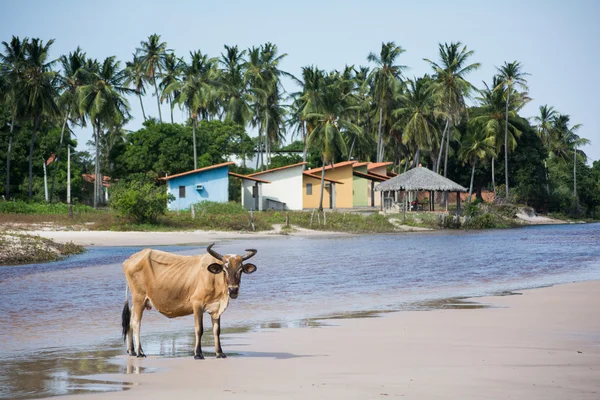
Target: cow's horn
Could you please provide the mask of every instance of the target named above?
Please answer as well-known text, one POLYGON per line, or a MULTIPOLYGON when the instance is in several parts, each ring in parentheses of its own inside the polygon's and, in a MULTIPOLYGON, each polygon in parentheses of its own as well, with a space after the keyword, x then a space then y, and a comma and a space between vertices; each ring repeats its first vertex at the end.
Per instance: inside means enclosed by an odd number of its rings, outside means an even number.
POLYGON ((222 261, 223 257, 222 255, 211 249, 215 244, 214 242, 207 247, 207 251, 210 255, 219 260, 222 261))
POLYGON ((257 250, 255 249, 247 249, 244 251, 249 252, 241 258, 243 259, 241 260, 246 260, 254 256, 257 252, 257 250))

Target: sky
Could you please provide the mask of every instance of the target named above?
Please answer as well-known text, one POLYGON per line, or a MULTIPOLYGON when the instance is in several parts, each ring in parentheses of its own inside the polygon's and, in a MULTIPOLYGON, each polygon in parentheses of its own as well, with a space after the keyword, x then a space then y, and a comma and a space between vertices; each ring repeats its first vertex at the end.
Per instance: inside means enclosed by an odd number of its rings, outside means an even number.
MULTIPOLYGON (((599 108, 600 80, 592 79, 600 63, 600 2, 592 0, 557 1, 553 0, 455 1, 421 0, 359 1, 355 0, 253 1, 208 1, 104 0, 100 1, 44 0, 3 0, 1 4, 0 41, 9 41, 12 35, 55 40, 51 56, 57 58, 80 47, 91 57, 101 59, 114 55, 124 64, 150 34, 157 33, 177 55, 189 60, 189 51, 200 50, 210 56, 220 56, 225 44, 246 48, 272 41, 286 56, 280 68, 299 77, 303 66, 314 65, 324 70, 341 69, 346 65, 366 65, 369 52, 379 52, 382 42, 393 41, 407 51, 398 58, 398 63, 409 67, 404 76, 411 77, 431 73, 431 67, 423 59, 438 60, 438 43, 459 41, 475 52, 472 61, 482 63, 481 68, 467 76, 469 81, 481 89, 483 81, 490 82, 499 65, 518 60, 526 70, 530 96, 534 99, 520 112, 523 117, 537 116, 540 105, 548 104, 564 114, 569 114, 573 124, 583 124, 578 134, 591 140, 591 145, 584 147, 590 162, 600 159, 600 127, 599 108)), ((133 120, 125 128, 131 130, 139 129, 143 121, 138 99, 130 98, 133 120)), ((158 117, 156 99, 147 94, 144 100, 146 113, 158 117)), ((78 131, 80 150, 91 137, 91 130, 78 131)), ((285 81, 285 90, 295 92, 298 88, 290 81, 285 81)), ((175 109, 176 122, 184 121, 185 113, 175 109)), ((169 108, 162 106, 163 119, 168 120, 169 108)))

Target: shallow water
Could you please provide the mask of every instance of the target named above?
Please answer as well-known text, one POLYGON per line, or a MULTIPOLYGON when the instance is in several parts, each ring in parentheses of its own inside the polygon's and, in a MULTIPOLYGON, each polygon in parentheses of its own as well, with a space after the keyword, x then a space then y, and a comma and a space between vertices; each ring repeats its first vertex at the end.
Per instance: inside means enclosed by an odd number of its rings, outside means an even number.
MULTIPOLYGON (((239 298, 232 301, 221 321, 225 329, 224 348, 235 342, 237 334, 252 329, 315 325, 314 319, 322 317, 371 316, 373 311, 383 311, 439 307, 472 308, 478 306, 444 299, 492 294, 573 281, 600 279, 600 224, 579 224, 478 232, 440 232, 419 234, 360 236, 322 238, 278 237, 220 243, 216 249, 222 253, 239 253, 251 246, 259 250, 252 262, 259 268, 256 273, 244 276, 239 298)), ((125 354, 120 337, 120 316, 125 294, 125 281, 120 263, 142 247, 92 248, 87 253, 49 264, 0 268, 0 398, 28 398, 86 391, 124 389, 124 385, 113 385, 77 378, 96 374, 135 371, 129 359, 115 356, 125 354)), ((146 354, 164 356, 189 356, 193 346, 193 317, 168 320, 153 310, 144 314, 142 338, 146 354)), ((204 247, 171 246, 160 249, 189 255, 205 252, 204 247)), ((210 351, 211 336, 207 331, 204 348, 210 351)))

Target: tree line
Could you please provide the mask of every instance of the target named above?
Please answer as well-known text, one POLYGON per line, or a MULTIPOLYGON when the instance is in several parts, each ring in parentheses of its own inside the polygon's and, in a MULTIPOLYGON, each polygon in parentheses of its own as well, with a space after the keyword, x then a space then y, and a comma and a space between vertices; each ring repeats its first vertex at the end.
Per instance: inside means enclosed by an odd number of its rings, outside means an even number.
MULTIPOLYGON (((548 200, 558 196, 562 206, 580 207, 577 173, 593 177, 583 190, 600 193, 594 167, 589 168, 581 147, 590 142, 576 134, 581 126, 549 105, 540 106, 539 114, 530 120, 518 115, 529 101, 527 73, 520 61, 505 62, 481 89, 468 80, 469 74, 480 67, 473 50, 459 42, 439 44, 438 57, 424 60, 431 68, 430 73, 412 78, 405 76, 406 67, 398 63, 405 50, 393 42, 382 43, 379 51, 368 54, 366 66, 347 66, 340 70, 326 71, 314 66, 304 66, 298 78, 280 68, 286 56, 272 42, 246 49, 226 45, 218 58, 194 50, 186 57, 177 56, 156 33, 144 40, 124 65, 113 56, 100 60, 89 58, 81 48, 53 60, 49 54, 54 41, 13 37, 0 54, 0 99, 4 111, 0 115, 1 129, 7 139, 3 151, 6 159, 4 191, 6 200, 11 197, 11 187, 22 197, 24 184, 11 181, 11 160, 15 145, 24 146, 23 136, 28 135, 27 196, 33 198, 34 152, 41 142, 37 136, 54 131, 56 145, 50 192, 51 200, 65 145, 73 147, 72 129, 76 126, 92 127, 94 152, 85 160, 92 161, 95 176, 94 205, 98 205, 102 174, 123 175, 145 171, 137 161, 155 153, 157 159, 175 147, 185 162, 173 163, 175 156, 167 158, 156 174, 176 173, 220 158, 206 155, 214 134, 237 144, 226 151, 244 156, 259 152, 255 170, 273 166, 273 151, 281 147, 288 137, 302 141, 303 159, 316 167, 345 159, 392 161, 397 172, 422 164, 451 179, 470 182, 470 189, 479 193, 484 186, 506 200, 516 199, 549 209, 548 200), (124 127, 132 119, 128 98, 138 98, 146 126, 137 132, 127 132, 124 127), (170 150, 142 145, 158 132, 160 137, 171 138, 183 135, 191 142, 173 140, 170 150), (188 120, 178 128, 171 128, 175 106, 187 112, 188 120), (155 98, 158 119, 148 116, 144 101, 148 94, 155 98), (282 81, 286 79, 296 84, 299 90, 286 93, 282 81), (165 102, 170 109, 170 123, 163 121, 161 106, 165 102), (212 133, 203 135, 199 143, 197 135, 201 124, 212 133), (247 137, 248 128, 258 132, 256 139, 247 137), (568 165, 573 173, 565 174, 568 165)), ((596 208, 594 195, 586 195, 583 203, 588 211, 596 208)))

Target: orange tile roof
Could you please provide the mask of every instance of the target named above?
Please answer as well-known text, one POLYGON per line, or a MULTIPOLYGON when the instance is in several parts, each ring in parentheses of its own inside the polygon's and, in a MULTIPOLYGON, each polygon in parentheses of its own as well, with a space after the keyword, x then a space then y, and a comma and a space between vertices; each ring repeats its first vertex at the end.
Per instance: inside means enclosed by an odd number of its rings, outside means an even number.
POLYGON ((168 180, 177 177, 184 176, 190 174, 201 172, 213 169, 227 166, 236 164, 233 162, 227 162, 219 164, 218 164, 198 169, 185 172, 165 177, 159 178, 162 180, 168 180))
POLYGON ((371 169, 380 168, 378 167, 388 166, 393 164, 393 162, 381 162, 377 163, 370 163, 368 167, 369 172, 371 169))
POLYGON ((368 173, 371 175, 385 180, 389 180, 390 178, 390 177, 386 175, 382 175, 377 173, 371 172, 368 173))
MULTIPOLYGON (((303 174, 309 177, 320 180, 321 178, 321 176, 315 175, 313 175, 310 171, 307 171, 303 172, 303 174)), ((325 181, 340 184, 344 184, 343 182, 331 179, 325 177, 324 180, 325 181)))
MULTIPOLYGON (((94 183, 95 179, 95 174, 82 174, 82 179, 89 183, 94 183)), ((111 186, 110 181, 111 183, 112 178, 107 176, 102 176, 103 183, 101 184, 105 187, 109 187, 111 186)))
POLYGON ((398 175, 398 174, 392 171, 387 171, 387 172, 390 177, 394 177, 398 175))
POLYGON ((388 180, 389 178, 381 176, 382 175, 376 174, 366 174, 358 171, 354 171, 352 175, 359 177, 373 181, 380 182, 388 180))
POLYGON ((302 162, 298 163, 280 167, 258 172, 246 175, 247 176, 254 176, 271 172, 285 169, 299 166, 304 165, 307 163, 306 162, 302 162))
MULTIPOLYGON (((327 171, 327 170, 336 168, 341 167, 352 165, 358 162, 356 161, 344 161, 346 162, 341 162, 331 165, 329 165, 325 166, 325 170, 327 171)), ((311 173, 318 172, 319 172, 324 168, 322 167, 316 167, 318 168, 310 169, 311 173)))
POLYGON ((369 164, 371 162, 358 162, 354 164, 353 163, 353 168, 361 167, 369 164))
POLYGON ((238 178, 245 179, 257 182, 269 184, 272 182, 265 180, 264 180, 257 178, 252 177, 248 175, 243 175, 232 172, 227 173, 231 176, 237 177, 238 178))

